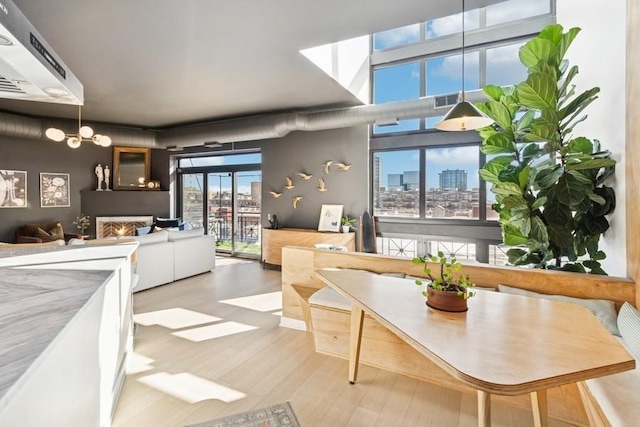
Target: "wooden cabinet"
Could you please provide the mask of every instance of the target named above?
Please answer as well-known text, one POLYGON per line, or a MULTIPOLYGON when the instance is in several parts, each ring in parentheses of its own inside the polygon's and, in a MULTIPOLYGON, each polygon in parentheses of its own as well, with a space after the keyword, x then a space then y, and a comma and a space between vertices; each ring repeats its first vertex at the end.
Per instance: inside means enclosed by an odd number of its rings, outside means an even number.
POLYGON ((287 246, 295 246, 312 247, 316 244, 330 244, 338 246, 345 246, 348 251, 355 251, 355 232, 345 233, 323 232, 310 229, 304 229, 286 228, 275 230, 264 227, 262 237, 263 241, 262 248, 262 259, 266 264, 281 265, 282 255, 282 247, 287 246))

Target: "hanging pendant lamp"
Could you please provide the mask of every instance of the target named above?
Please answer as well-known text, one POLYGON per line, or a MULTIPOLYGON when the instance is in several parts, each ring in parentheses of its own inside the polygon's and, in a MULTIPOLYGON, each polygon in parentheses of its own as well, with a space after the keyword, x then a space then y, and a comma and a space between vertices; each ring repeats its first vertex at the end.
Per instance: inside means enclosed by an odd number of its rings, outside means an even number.
POLYGON ((464 131, 477 129, 488 126, 494 122, 489 118, 472 104, 465 100, 465 57, 464 50, 465 44, 464 40, 465 34, 464 16, 465 10, 465 2, 462 0, 462 86, 461 99, 443 118, 440 122, 435 125, 436 129, 444 131, 464 131))
POLYGON ((112 141, 110 137, 106 135, 94 134, 92 127, 82 125, 81 114, 81 106, 79 106, 78 119, 78 130, 77 134, 67 134, 63 131, 59 129, 51 127, 46 130, 45 135, 50 139, 57 142, 63 141, 67 138, 67 145, 71 148, 79 148, 82 142, 92 142, 97 145, 105 147, 109 147, 111 145, 112 141))

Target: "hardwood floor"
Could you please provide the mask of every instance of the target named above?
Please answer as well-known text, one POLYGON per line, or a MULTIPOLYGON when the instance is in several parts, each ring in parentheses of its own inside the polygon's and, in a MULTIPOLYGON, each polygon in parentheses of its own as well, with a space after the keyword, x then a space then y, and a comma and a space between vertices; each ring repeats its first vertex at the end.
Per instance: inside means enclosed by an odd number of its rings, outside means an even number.
MULTIPOLYGON (((280 272, 262 269, 258 262, 223 259, 213 272, 137 293, 134 297, 134 310, 138 324, 135 340, 135 360, 127 377, 115 415, 113 426, 183 426, 285 401, 290 402, 303 427, 375 426, 432 426, 437 427, 478 426, 476 394, 465 394, 366 366, 361 366, 357 383, 351 386, 347 380, 348 361, 314 353, 312 335, 300 331, 279 327, 278 307, 280 286, 280 272), (264 294, 249 301, 222 301, 264 294)), ((494 426, 533 426, 532 413, 494 402, 492 416, 494 426)), ((560 427, 568 425, 551 420, 549 426, 560 427)))

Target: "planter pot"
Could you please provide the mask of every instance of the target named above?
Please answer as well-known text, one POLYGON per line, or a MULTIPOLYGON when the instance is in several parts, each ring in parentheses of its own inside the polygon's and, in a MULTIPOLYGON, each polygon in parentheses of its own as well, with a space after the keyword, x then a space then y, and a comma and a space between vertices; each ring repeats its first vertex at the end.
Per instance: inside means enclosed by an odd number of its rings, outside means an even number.
POLYGON ((430 287, 427 290, 427 298, 426 305, 432 308, 449 312, 464 312, 468 310, 467 301, 463 296, 458 296, 456 292, 441 291, 430 287))
POLYGON ((343 225, 342 228, 342 232, 345 233, 349 233, 350 231, 350 226, 348 225, 343 225))

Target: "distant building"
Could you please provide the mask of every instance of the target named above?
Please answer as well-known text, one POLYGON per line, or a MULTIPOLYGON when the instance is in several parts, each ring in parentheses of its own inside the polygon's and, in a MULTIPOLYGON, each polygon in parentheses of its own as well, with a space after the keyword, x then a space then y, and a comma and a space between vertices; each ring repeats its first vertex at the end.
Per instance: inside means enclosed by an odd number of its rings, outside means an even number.
POLYGON ((261 183, 262 182, 259 181, 255 182, 251 182, 251 199, 255 202, 259 202, 261 197, 261 183))
POLYGON ((388 177, 388 190, 391 191, 404 191, 403 179, 403 175, 401 174, 389 174, 388 177))
POLYGON ((420 175, 419 171, 403 171, 403 179, 402 183, 405 190, 419 190, 420 175))
POLYGON ((375 208, 380 208, 380 196, 381 184, 382 172, 383 160, 379 156, 375 155, 373 159, 373 195, 375 206, 375 208))
POLYGON ((467 187, 467 174, 466 170, 459 169, 451 170, 448 169, 443 171, 438 174, 439 178, 439 184, 440 190, 444 191, 446 189, 455 189, 459 191, 466 191, 467 187))

